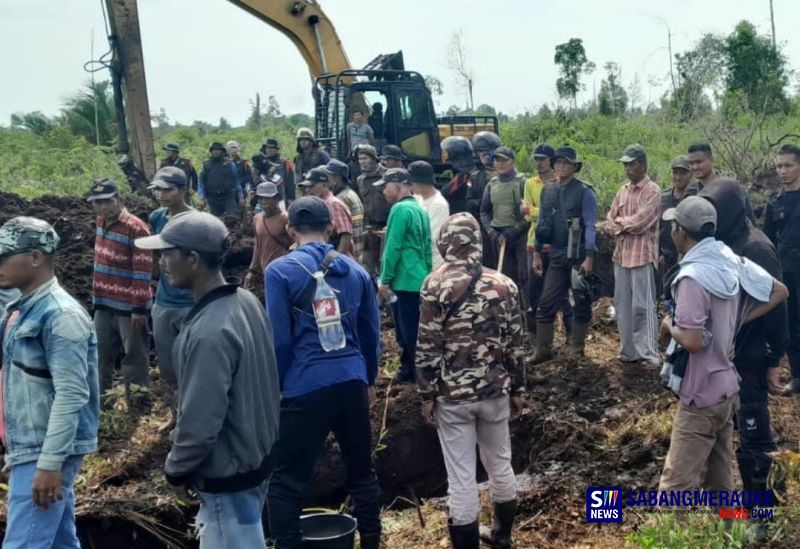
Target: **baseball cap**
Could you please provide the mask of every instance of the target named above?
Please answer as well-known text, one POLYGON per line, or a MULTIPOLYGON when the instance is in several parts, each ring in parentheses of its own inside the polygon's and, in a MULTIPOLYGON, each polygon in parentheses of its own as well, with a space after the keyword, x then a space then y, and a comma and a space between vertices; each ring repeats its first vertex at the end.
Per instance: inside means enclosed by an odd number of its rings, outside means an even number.
POLYGON ((534 159, 541 158, 553 158, 555 154, 555 149, 550 145, 546 143, 538 145, 534 150, 532 156, 534 159))
POLYGON ((406 157, 405 156, 402 150, 399 146, 393 145, 385 145, 382 149, 381 160, 389 159, 402 160, 406 157))
POLYGON ((274 138, 268 138, 265 143, 264 146, 266 148, 271 148, 280 149, 280 145, 278 141, 274 138))
POLYGON ((331 219, 330 207, 321 199, 315 196, 304 196, 292 202, 288 211, 289 226, 325 224, 330 223, 331 219))
POLYGON ((35 250, 40 250, 46 254, 53 254, 58 246, 60 238, 51 225, 45 221, 32 217, 19 216, 7 221, 0 229, 0 258, 17 253, 35 250))
POLYGON ((88 201, 103 200, 119 195, 119 190, 117 185, 113 180, 105 178, 107 179, 102 179, 94 180, 90 189, 89 195, 87 198, 88 201))
POLYGON ((171 166, 167 166, 157 171, 151 183, 148 187, 150 189, 160 188, 161 189, 169 189, 186 186, 187 184, 187 179, 185 173, 182 169, 171 166))
POLYGON ((311 187, 319 183, 324 183, 330 181, 329 173, 323 167, 316 167, 308 171, 305 175, 304 180, 298 183, 299 186, 306 187, 311 187))
POLYGON ((270 181, 268 181, 259 184, 256 188, 256 196, 261 197, 272 198, 280 194, 280 193, 276 184, 270 181))
POLYGON ((704 198, 697 196, 689 196, 679 203, 677 207, 668 209, 662 214, 662 220, 667 221, 675 220, 681 226, 690 231, 700 231, 704 224, 711 223, 716 229, 717 223, 717 216, 716 211, 712 203, 704 198))
POLYGON ((386 171, 381 179, 373 183, 373 187, 381 187, 389 183, 394 183, 410 185, 410 174, 406 169, 400 168, 393 168, 386 171))
POLYGON ((495 158, 515 159, 515 154, 514 150, 509 147, 503 146, 496 148, 491 155, 495 158))
POLYGON ((212 142, 212 143, 209 148, 209 151, 214 151, 212 150, 218 149, 224 151, 226 150, 224 146, 223 146, 221 142, 212 142))
POLYGON ((174 143, 167 143, 163 148, 164 151, 169 151, 180 152, 180 149, 178 145, 174 143))
POLYGON ((670 165, 671 169, 679 168, 684 170, 691 171, 691 166, 687 155, 679 155, 673 159, 670 165))
POLYGON ((338 175, 349 181, 349 169, 348 165, 341 161, 336 159, 331 159, 323 168, 328 174, 333 175, 338 175))
POLYGON ((425 161, 420 160, 411 163, 408 167, 409 178, 411 183, 435 185, 434 169, 433 169, 432 165, 425 161))
POLYGON ((239 149, 240 147, 239 143, 235 140, 231 140, 226 143, 225 149, 229 149, 234 148, 239 149))
POLYGON ((160 234, 136 239, 134 243, 137 248, 148 250, 160 250, 174 248, 179 248, 204 253, 223 253, 227 251, 229 234, 228 230, 222 221, 210 214, 204 212, 190 211, 174 217, 170 219, 160 234))
POLYGON ((645 149, 641 145, 637 144, 632 144, 634 145, 630 145, 624 149, 622 157, 619 158, 619 162, 626 163, 637 161, 641 161, 646 160, 647 156, 645 149))

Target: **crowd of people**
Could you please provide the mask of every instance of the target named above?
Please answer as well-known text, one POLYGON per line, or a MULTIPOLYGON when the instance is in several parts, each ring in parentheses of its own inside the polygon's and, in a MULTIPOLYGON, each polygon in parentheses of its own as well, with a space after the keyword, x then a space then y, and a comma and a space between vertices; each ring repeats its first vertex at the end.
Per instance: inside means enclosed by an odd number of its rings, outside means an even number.
MULTIPOLYGON (((526 357, 533 346, 533 366, 554 357, 555 318, 561 311, 568 358, 581 361, 601 281, 594 271, 598 206, 593 185, 578 178, 583 165, 575 148, 537 144, 532 155, 537 174, 530 178, 516 171, 516 153, 491 132, 446 139, 441 145, 454 173, 442 186, 429 162, 408 162, 399 146, 385 145, 380 156, 360 120, 349 134, 359 175, 351 178, 351 165, 329 157, 306 127, 298 130, 295 162, 281 156, 279 143, 270 137, 251 164, 241 158, 238 143, 213 143, 199 175, 174 143, 149 187, 160 205, 146 222, 128 212, 114 180, 95 179, 87 194, 97 213, 92 291, 93 319, 54 277, 59 235, 45 220, 18 216, 0 227, 0 276, 2 363, 0 382, 0 433, 10 474, 6 547, 77 547, 74 484, 84 456, 96 451, 99 414, 119 370, 126 401, 134 408, 146 400, 149 381, 149 333, 154 339, 160 377, 169 386, 171 415, 160 428, 169 433, 170 449, 164 468, 166 479, 181 497, 198 496, 197 534, 202 547, 265 547, 261 510, 266 506, 269 534, 279 549, 302 547, 302 501, 328 434, 334 433, 341 451, 362 549, 381 546, 381 494, 373 462, 370 410, 381 356, 381 306, 391 311, 401 355, 394 383, 416 383, 423 419, 437 429, 449 480, 449 535, 455 549, 477 549, 482 539, 492 547, 510 548, 517 498, 508 421, 524 408, 526 357), (252 209, 255 240, 253 259, 243 281, 227 281, 221 272, 231 236, 219 217, 252 209), (494 518, 490 529, 480 529, 476 449, 489 476, 494 518), (265 304, 250 292, 263 283, 265 304)), ((660 489, 734 489, 733 430, 736 423, 741 441, 736 456, 745 489, 765 489, 775 443, 770 431, 767 393, 790 395, 800 392, 800 247, 800 148, 786 144, 777 152, 777 174, 783 186, 767 203, 763 232, 756 227, 749 199, 737 181, 718 176, 708 144, 696 144, 671 162, 672 187, 663 191, 649 176, 647 151, 637 143, 621 151, 625 177, 602 225, 614 241, 614 302, 620 340, 619 361, 642 366, 642 375, 658 374, 679 399, 660 489), (781 388, 778 364, 787 353, 793 377, 781 388), (658 304, 663 298, 669 312, 659 323, 658 304)))

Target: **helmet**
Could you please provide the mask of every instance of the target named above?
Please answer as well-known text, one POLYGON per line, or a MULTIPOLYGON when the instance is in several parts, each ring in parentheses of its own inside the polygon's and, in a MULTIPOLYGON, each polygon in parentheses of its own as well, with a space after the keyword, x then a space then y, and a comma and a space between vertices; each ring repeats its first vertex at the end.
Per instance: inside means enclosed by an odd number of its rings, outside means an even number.
POLYGON ((311 141, 315 141, 315 137, 313 131, 306 127, 302 127, 297 130, 296 137, 297 140, 304 139, 310 139, 311 141))
POLYGON ((355 151, 356 159, 359 154, 366 154, 370 156, 375 159, 375 162, 379 160, 378 154, 376 149, 374 146, 367 144, 360 144, 356 146, 355 151))
POLYGON ((493 132, 486 131, 482 131, 475 134, 472 139, 472 143, 473 147, 476 152, 487 151, 493 151, 501 145, 501 141, 498 135, 493 132))
POLYGON ((458 171, 462 173, 466 173, 475 168, 475 162, 472 144, 469 140, 461 136, 451 136, 446 138, 441 142, 442 160, 451 164, 458 171))
POLYGON ((594 301, 602 295, 603 283, 602 279, 596 273, 591 273, 587 275, 581 272, 577 267, 573 267, 571 271, 571 287, 574 293, 582 293, 584 297, 590 301, 594 301))

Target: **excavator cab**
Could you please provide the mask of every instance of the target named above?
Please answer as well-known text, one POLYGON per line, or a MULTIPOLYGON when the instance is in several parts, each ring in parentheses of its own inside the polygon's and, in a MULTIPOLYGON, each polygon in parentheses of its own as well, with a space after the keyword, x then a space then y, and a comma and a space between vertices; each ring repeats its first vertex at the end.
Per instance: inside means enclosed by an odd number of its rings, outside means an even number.
POLYGON ((430 93, 421 74, 412 71, 363 69, 359 70, 346 70, 336 74, 319 76, 316 80, 314 90, 317 141, 323 145, 333 157, 345 161, 350 160, 352 146, 348 143, 347 124, 352 121, 354 112, 361 112, 365 121, 372 127, 378 152, 388 143, 400 146, 410 161, 423 159, 435 164, 440 161, 440 155, 437 123, 430 93))

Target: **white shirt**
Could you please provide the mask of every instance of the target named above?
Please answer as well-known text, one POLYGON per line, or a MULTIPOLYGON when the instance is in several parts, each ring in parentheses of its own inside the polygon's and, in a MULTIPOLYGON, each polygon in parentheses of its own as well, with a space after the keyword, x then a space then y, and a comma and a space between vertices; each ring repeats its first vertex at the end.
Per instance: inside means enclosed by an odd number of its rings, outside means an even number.
POLYGON ((426 199, 419 195, 414 196, 419 205, 425 210, 429 217, 430 223, 432 242, 432 261, 434 270, 443 264, 443 259, 438 249, 438 239, 441 229, 445 222, 450 217, 449 204, 447 201, 437 189, 432 196, 426 199))

